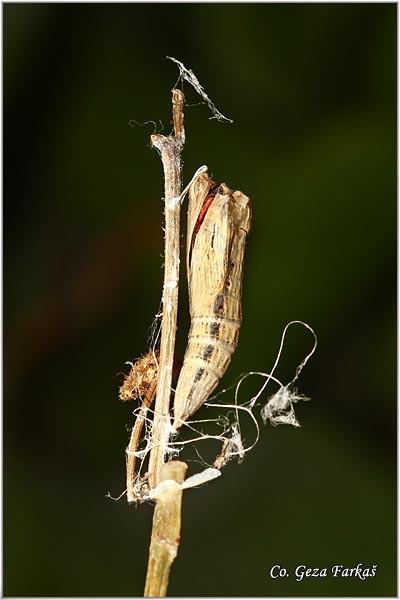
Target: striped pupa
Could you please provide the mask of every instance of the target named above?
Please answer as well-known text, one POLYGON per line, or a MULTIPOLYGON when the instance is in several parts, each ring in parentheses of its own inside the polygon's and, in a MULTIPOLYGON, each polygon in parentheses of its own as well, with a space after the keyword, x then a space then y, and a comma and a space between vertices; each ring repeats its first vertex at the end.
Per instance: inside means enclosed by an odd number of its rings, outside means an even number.
POLYGON ((183 364, 178 380, 174 402, 174 429, 178 427, 202 406, 225 373, 237 344, 242 317, 241 303, 242 289, 242 273, 245 245, 251 222, 251 210, 250 199, 239 191, 232 191, 224 183, 217 187, 205 172, 193 182, 189 192, 188 226, 187 231, 187 265, 189 285, 189 302, 191 325, 183 364))

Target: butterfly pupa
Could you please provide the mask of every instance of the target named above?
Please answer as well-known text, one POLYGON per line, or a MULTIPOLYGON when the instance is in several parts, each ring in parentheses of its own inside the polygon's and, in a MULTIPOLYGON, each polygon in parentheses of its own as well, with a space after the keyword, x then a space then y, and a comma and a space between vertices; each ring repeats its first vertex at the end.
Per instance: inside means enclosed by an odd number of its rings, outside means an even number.
POLYGON ((251 222, 251 200, 241 192, 230 190, 226 184, 216 186, 206 173, 202 173, 191 186, 189 193, 187 248, 187 263, 191 325, 183 364, 178 381, 174 401, 174 428, 176 429, 203 405, 226 371, 237 344, 242 318, 242 276, 245 245, 251 222))

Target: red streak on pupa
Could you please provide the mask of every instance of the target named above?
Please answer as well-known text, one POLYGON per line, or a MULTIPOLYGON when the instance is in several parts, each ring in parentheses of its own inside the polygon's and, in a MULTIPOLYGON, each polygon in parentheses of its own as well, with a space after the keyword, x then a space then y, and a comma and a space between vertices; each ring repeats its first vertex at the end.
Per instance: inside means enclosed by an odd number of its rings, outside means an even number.
POLYGON ((212 203, 215 198, 218 188, 217 184, 212 181, 210 190, 203 203, 198 216, 192 233, 191 244, 189 254, 189 265, 191 261, 192 250, 195 242, 196 236, 199 231, 202 224, 205 218, 206 214, 212 203))

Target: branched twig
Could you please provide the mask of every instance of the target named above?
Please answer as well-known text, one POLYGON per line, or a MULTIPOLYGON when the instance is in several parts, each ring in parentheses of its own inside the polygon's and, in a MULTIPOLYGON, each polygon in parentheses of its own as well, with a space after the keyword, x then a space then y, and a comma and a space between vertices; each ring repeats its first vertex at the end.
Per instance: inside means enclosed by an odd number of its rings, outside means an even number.
POLYGON ((162 300, 162 326, 158 380, 152 439, 152 448, 149 461, 150 487, 155 487, 159 482, 160 470, 164 460, 166 445, 170 431, 170 423, 169 412, 177 318, 178 298, 179 266, 180 220, 181 168, 181 154, 185 140, 183 121, 183 110, 184 94, 175 88, 172 92, 174 135, 169 136, 157 135, 151 135, 152 145, 159 150, 163 164, 165 183, 165 247, 164 282, 162 300))
POLYGON ((180 534, 182 489, 178 484, 183 481, 187 467, 185 463, 174 461, 164 464, 166 446, 170 432, 170 419, 169 415, 178 302, 181 189, 181 154, 185 141, 183 108, 184 96, 181 91, 174 89, 172 95, 174 134, 170 136, 152 135, 151 140, 160 153, 163 165, 165 182, 165 251, 164 280, 162 300, 162 327, 157 391, 152 432, 152 447, 149 460, 149 483, 153 490, 161 482, 160 491, 156 490, 156 506, 154 514, 145 591, 145 597, 161 597, 166 595, 171 565, 177 553, 180 534))

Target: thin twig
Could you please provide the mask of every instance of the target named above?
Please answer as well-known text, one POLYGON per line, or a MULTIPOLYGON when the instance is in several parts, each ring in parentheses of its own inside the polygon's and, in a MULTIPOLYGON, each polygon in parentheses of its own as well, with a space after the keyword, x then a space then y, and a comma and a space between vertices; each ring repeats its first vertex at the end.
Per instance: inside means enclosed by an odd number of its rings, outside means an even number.
POLYGON ((178 461, 171 461, 163 465, 160 475, 161 481, 155 495, 157 501, 153 518, 153 525, 144 597, 166 597, 171 566, 177 554, 180 538, 182 489, 180 485, 184 479, 187 467, 185 463, 178 461))
POLYGON ((152 448, 149 461, 150 487, 154 488, 160 481, 160 471, 163 464, 170 430, 170 419, 169 415, 174 351, 175 344, 178 302, 180 225, 181 162, 181 154, 185 140, 183 121, 183 110, 184 94, 175 88, 172 92, 174 135, 169 136, 155 135, 151 136, 152 145, 160 152, 164 171, 165 185, 165 249, 164 282, 162 300, 163 312, 158 381, 152 437, 152 448))
POLYGON ((150 385, 136 418, 134 426, 132 430, 130 441, 126 451, 126 464, 127 486, 127 502, 134 502, 137 498, 135 491, 135 475, 136 453, 144 422, 148 411, 155 397, 157 381, 155 378, 150 385))

